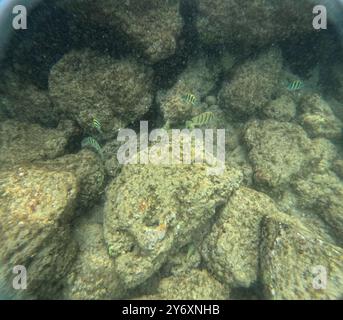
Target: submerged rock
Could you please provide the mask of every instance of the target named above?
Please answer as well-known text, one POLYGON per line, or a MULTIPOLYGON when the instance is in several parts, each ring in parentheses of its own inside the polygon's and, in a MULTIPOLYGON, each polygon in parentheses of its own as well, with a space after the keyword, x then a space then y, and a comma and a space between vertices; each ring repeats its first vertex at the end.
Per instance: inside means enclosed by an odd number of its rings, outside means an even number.
POLYGON ((305 179, 299 179, 293 183, 295 191, 298 197, 298 202, 301 207, 307 208, 318 214, 332 229, 337 236, 343 241, 343 183, 331 170, 324 173, 312 173, 305 179))
POLYGON ((241 174, 238 170, 226 168, 222 174, 216 175, 210 175, 207 170, 209 165, 205 163, 201 164, 157 165, 150 164, 144 165, 126 165, 117 179, 111 183, 107 191, 104 215, 104 233, 109 253, 115 260, 115 267, 120 278, 128 288, 132 288, 142 283, 157 271, 172 253, 178 250, 192 241, 195 236, 201 235, 215 214, 226 201, 230 195, 239 185, 241 181, 241 174))
POLYGON ((31 124, 12 120, 8 120, 0 123, 0 165, 11 165, 18 164, 22 162, 31 162, 36 160, 53 159, 64 154, 68 141, 68 140, 72 133, 66 130, 52 129, 43 128, 36 124, 31 124))
POLYGON ((67 54, 52 68, 49 79, 49 93, 56 108, 67 116, 76 120, 82 128, 91 133, 97 133, 92 125, 94 117, 99 121, 105 134, 113 135, 121 128, 138 119, 148 111, 152 102, 152 73, 150 69, 133 60, 119 60, 88 50, 83 51, 73 51, 67 54))
POLYGON ((208 267, 219 281, 231 287, 250 287, 258 278, 259 251, 260 239, 260 222, 264 216, 281 215, 275 205, 272 199, 266 195, 249 188, 240 187, 233 195, 223 210, 219 218, 214 225, 210 233, 206 237, 202 245, 201 253, 205 260, 208 267))
POLYGON ((261 261, 260 270, 261 270, 264 293, 267 299, 273 299, 277 300, 282 299, 290 300, 295 299, 342 299, 343 295, 343 271, 342 267, 343 259, 343 249, 339 247, 325 242, 298 223, 286 223, 274 217, 265 217, 262 223, 262 229, 260 253, 261 261))
POLYGON ((239 116, 247 117, 252 116, 258 111, 262 109, 272 98, 278 88, 282 67, 282 60, 281 51, 276 49, 272 49, 260 55, 257 59, 248 61, 237 67, 230 81, 225 81, 219 94, 220 100, 220 106, 229 114, 233 113, 239 116))
POLYGON ((0 114, 2 113, 10 118, 26 122, 37 123, 47 126, 53 126, 57 124, 59 120, 58 114, 54 108, 46 90, 41 89, 37 87, 28 80, 20 77, 20 76, 9 71, 5 71, 1 76, 2 78, 0 82, 0 114))
POLYGON ((183 23, 179 10, 179 1, 151 0, 100 0, 96 1, 90 0, 76 0, 72 2, 65 0, 58 0, 58 4, 76 14, 80 14, 87 19, 91 19, 98 24, 113 28, 126 36, 126 41, 133 45, 140 52, 151 62, 154 63, 167 58, 171 56, 175 53, 177 45, 177 39, 181 33, 182 29, 183 23))
POLYGON ((279 121, 286 121, 286 122, 290 121, 295 117, 296 113, 296 105, 294 101, 290 96, 286 95, 283 95, 278 98, 269 102, 262 110, 264 115, 268 118, 273 119, 279 121))
POLYGON ((229 292, 225 285, 216 280, 205 270, 192 270, 187 274, 178 276, 174 276, 166 278, 162 278, 157 289, 157 293, 154 295, 141 297, 138 299, 171 300, 221 300, 229 298, 229 292))
POLYGON ((184 71, 179 77, 175 85, 170 89, 166 91, 161 91, 158 93, 157 100, 160 104, 165 120, 169 122, 169 124, 183 124, 193 116, 200 112, 201 108, 201 100, 207 96, 208 94, 215 86, 220 69, 218 64, 210 61, 204 57, 197 57, 189 63, 188 67, 184 71), (196 100, 193 104, 185 100, 186 95, 194 95, 196 100))
POLYGON ((254 180, 259 186, 266 187, 271 191, 274 191, 270 188, 275 188, 287 183, 314 159, 312 142, 307 136, 305 131, 298 125, 285 122, 279 122, 272 120, 267 120, 263 121, 252 121, 247 124, 244 139, 248 146, 249 150, 249 157, 254 169, 254 180))
POLYGON ((71 239, 70 222, 73 215, 76 202, 77 188, 77 182, 73 174, 62 170, 48 170, 33 166, 22 166, 0 171, 0 240, 1 244, 0 251, 0 292, 7 298, 53 298, 59 289, 59 283, 71 266, 77 251, 75 242, 71 239), (13 290, 12 281, 15 275, 12 271, 16 265, 24 266, 27 271, 27 290, 13 290))
POLYGON ((77 203, 79 207, 83 207, 92 206, 99 197, 103 191, 104 187, 105 174, 103 166, 99 157, 92 152, 87 150, 81 150, 79 153, 66 155, 53 160, 36 162, 37 165, 52 170, 64 170, 73 173, 76 177, 79 188, 77 203))
POLYGON ((74 227, 74 235, 80 247, 80 252, 71 270, 65 278, 65 283, 62 294, 63 299, 84 300, 111 299, 122 297, 125 293, 125 286, 122 286, 115 271, 113 259, 108 254, 103 237, 103 230, 102 225, 88 222, 84 217, 74 227))
POLYGON ((196 24, 200 39, 205 43, 211 45, 217 44, 232 43, 238 44, 242 47, 261 47, 273 43, 277 41, 297 38, 313 32, 312 22, 313 18, 312 10, 313 6, 310 1, 302 2, 295 0, 274 1, 256 0, 197 0, 198 6, 198 14, 196 24))
POLYGON ((317 94, 305 96, 302 100, 301 107, 303 113, 300 117, 300 123, 305 129, 308 133, 310 137, 321 137, 329 139, 336 139, 342 137, 342 132, 343 124, 334 114, 327 102, 326 102, 317 94))

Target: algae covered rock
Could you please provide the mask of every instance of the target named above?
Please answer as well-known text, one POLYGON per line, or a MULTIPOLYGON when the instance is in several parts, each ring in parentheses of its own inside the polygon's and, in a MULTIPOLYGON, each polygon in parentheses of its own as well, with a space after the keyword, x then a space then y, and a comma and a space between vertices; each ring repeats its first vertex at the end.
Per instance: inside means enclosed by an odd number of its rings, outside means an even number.
POLYGON ((221 283, 216 280, 205 270, 198 270, 191 270, 188 274, 177 276, 162 278, 157 289, 157 293, 154 295, 142 297, 139 299, 178 300, 221 300, 229 298, 229 290, 221 283))
POLYGON ((23 162, 31 162, 36 160, 53 159, 64 154, 71 132, 64 130, 44 128, 36 124, 25 123, 13 120, 8 120, 0 123, 0 165, 11 165, 23 162))
POLYGON ((262 230, 260 251, 262 280, 264 292, 267 299, 285 299, 289 300, 294 299, 342 299, 343 295, 343 249, 339 247, 325 242, 315 235, 307 230, 304 226, 299 223, 286 223, 273 217, 266 217, 262 222, 262 230))
POLYGON ((296 0, 273 1, 257 0, 197 0, 198 6, 198 12, 196 24, 200 39, 205 43, 211 45, 229 43, 237 43, 242 47, 249 47, 264 46, 277 41, 304 36, 304 34, 313 32, 312 22, 313 18, 312 10, 313 6, 310 1, 306 1, 300 2, 296 0))
POLYGON ((104 186, 105 174, 103 166, 99 157, 89 150, 81 150, 79 153, 66 155, 53 160, 41 162, 41 161, 35 163, 38 165, 45 168, 55 170, 62 170, 70 172, 74 174, 77 180, 78 188, 78 195, 77 202, 78 206, 85 207, 94 203, 94 201, 98 199, 103 190, 104 186))
POLYGON ((312 173, 305 179, 299 179, 293 183, 294 189, 298 197, 298 202, 301 207, 308 208, 312 210, 316 213, 330 226, 337 236, 343 239, 343 183, 331 170, 324 173, 312 173))
POLYGON ((201 252, 208 267, 220 282, 235 287, 250 287, 258 278, 259 249, 260 241, 260 223, 263 217, 277 215, 278 211, 272 199, 266 195, 249 188, 240 187, 232 196, 223 210, 219 218, 214 225, 211 231, 205 238, 203 243, 201 252))
POLYGON ((72 2, 65 0, 59 0, 58 4, 70 11, 92 20, 97 24, 111 28, 125 36, 125 40, 141 53, 152 63, 165 59, 171 56, 175 53, 177 45, 177 39, 181 33, 183 24, 179 9, 179 1, 151 0, 100 0, 96 1, 88 0, 76 0, 72 2))
POLYGON ((303 167, 308 165, 314 158, 311 141, 307 136, 304 130, 298 125, 285 122, 279 122, 272 120, 267 120, 263 121, 252 121, 247 125, 244 137, 249 149, 249 157, 254 169, 254 180, 258 185, 270 188, 274 188, 289 182, 292 177, 301 171, 303 167))
POLYGON ((37 87, 28 80, 24 78, 22 78, 18 75, 9 71, 5 71, 2 75, 1 73, 2 78, 0 82, 0 112, 11 118, 22 121, 34 123, 37 123, 48 126, 53 126, 57 124, 59 119, 58 115, 52 104, 47 91, 37 87))
POLYGON ((168 124, 183 124, 198 112, 201 106, 201 100, 206 97, 209 92, 215 87, 216 81, 220 71, 217 63, 211 61, 204 57, 196 57, 195 59, 191 60, 188 66, 179 77, 178 80, 173 87, 167 90, 159 92, 157 99, 160 104, 164 119, 170 123, 168 124), (193 95, 195 99, 194 103, 188 102, 186 96, 188 95, 193 95))
POLYGON ((321 98, 317 93, 313 95, 308 95, 303 98, 301 104, 301 108, 303 113, 300 117, 300 123, 305 129, 308 133, 310 137, 321 137, 329 139, 341 138, 342 132, 343 124, 334 114, 328 103, 321 98))
POLYGON ((77 252, 75 242, 71 239, 70 223, 75 207, 77 191, 77 183, 73 174, 62 170, 48 170, 33 166, 20 166, 7 170, 0 171, 0 240, 1 244, 0 251, 0 291, 6 298, 50 298, 54 296, 59 288, 58 282, 65 276, 73 261, 77 252), (27 290, 13 290, 12 281, 14 277, 13 268, 18 265, 26 268, 27 274, 27 290))
POLYGON ((224 82, 219 94, 221 107, 230 114, 233 113, 245 117, 251 116, 264 107, 272 98, 278 88, 282 67, 282 58, 280 50, 276 49, 271 49, 253 60, 249 60, 236 68, 232 77, 229 81, 224 82))
POLYGON ((63 299, 83 300, 112 299, 120 297, 125 293, 125 287, 121 285, 116 274, 113 261, 108 254, 103 237, 103 230, 102 225, 94 223, 89 223, 86 219, 82 218, 74 227, 74 236, 79 244, 80 250, 79 255, 65 279, 65 284, 63 290, 63 299))
POLYGON ((268 118, 273 119, 279 121, 290 121, 295 117, 296 113, 296 105, 292 98, 287 95, 283 95, 278 98, 274 100, 273 100, 265 106, 262 111, 264 115, 268 118))
POLYGON ((82 128, 91 133, 96 133, 95 129, 92 125, 94 117, 101 123, 102 129, 105 133, 113 134, 130 123, 138 119, 148 111, 152 102, 152 74, 150 69, 130 59, 117 60, 109 56, 105 56, 93 51, 87 50, 83 51, 73 51, 63 56, 61 60, 55 64, 51 71, 49 78, 49 93, 56 108, 62 112, 76 120, 82 128))
POLYGON ((132 288, 142 283, 157 271, 167 259, 169 255, 189 243, 206 228, 211 219, 241 182, 241 174, 239 170, 227 168, 219 175, 208 174, 209 165, 205 163, 163 165, 143 164, 133 164, 125 166, 118 178, 109 185, 106 196, 104 215, 104 234, 109 253, 115 260, 115 268, 120 278, 128 288, 132 288))

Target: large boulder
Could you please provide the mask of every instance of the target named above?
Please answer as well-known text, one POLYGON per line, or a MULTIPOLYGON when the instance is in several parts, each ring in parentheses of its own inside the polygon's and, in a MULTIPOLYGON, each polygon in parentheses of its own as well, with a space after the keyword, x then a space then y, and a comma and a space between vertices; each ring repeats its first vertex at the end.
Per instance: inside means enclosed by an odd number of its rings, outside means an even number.
POLYGON ((109 253, 115 260, 115 267, 120 279, 128 288, 132 288, 142 283, 154 274, 167 260, 170 255, 200 236, 200 238, 208 227, 210 221, 241 182, 242 177, 239 170, 227 168, 220 174, 209 174, 207 169, 211 166, 206 162, 201 163, 162 165, 155 165, 151 162, 145 165, 133 164, 124 166, 118 178, 110 184, 107 190, 104 214, 104 234, 109 253))
POLYGON ((60 288, 59 283, 69 270, 77 252, 76 243, 71 239, 70 222, 73 216, 78 188, 76 179, 72 173, 61 170, 48 170, 33 166, 20 166, 0 172, 0 240, 1 244, 0 251, 0 292, 2 297, 11 298, 53 298, 60 288), (15 275, 12 270, 18 265, 26 268, 27 274, 27 290, 15 290, 12 284, 15 275))
POLYGON ((272 49, 263 53, 255 59, 247 61, 236 68, 232 77, 229 81, 225 81, 223 84, 219 94, 220 100, 220 106, 228 113, 237 115, 239 117, 247 117, 255 115, 255 113, 261 110, 265 105, 271 101, 273 96, 279 88, 278 87, 281 75, 282 65, 282 58, 280 50, 272 49))
POLYGON ((241 46, 250 47, 259 47, 271 44, 277 41, 298 38, 313 32, 312 19, 313 21, 313 4, 309 1, 286 0, 282 1, 264 0, 197 0, 198 6, 198 14, 196 23, 200 38, 205 43, 210 45, 228 43, 237 43, 241 46))
POLYGON ((167 58, 175 53, 177 45, 177 39, 181 33, 183 24, 179 9, 179 0, 175 1, 155 0, 100 0, 96 1, 88 0, 77 0, 72 2, 68 0, 60 0, 56 3, 64 8, 74 13, 91 20, 100 25, 112 28, 118 31, 126 36, 126 41, 130 43, 146 57, 150 62, 154 63, 167 58))
POLYGON ((49 93, 57 110, 66 116, 76 120, 85 131, 92 134, 97 134, 97 130, 93 126, 93 118, 97 119, 101 123, 102 131, 110 135, 115 133, 121 128, 138 119, 148 111, 151 105, 153 97, 152 88, 152 73, 150 69, 131 59, 118 60, 90 50, 84 51, 73 51, 63 56, 61 60, 54 65, 49 76, 49 93))

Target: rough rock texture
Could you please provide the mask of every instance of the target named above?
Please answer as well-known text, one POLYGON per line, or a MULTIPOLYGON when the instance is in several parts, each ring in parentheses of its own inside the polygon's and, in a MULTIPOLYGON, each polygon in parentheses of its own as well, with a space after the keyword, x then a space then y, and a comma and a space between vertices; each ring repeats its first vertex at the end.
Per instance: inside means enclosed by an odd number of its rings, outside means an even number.
POLYGON ((275 218, 267 217, 262 221, 262 240, 260 249, 262 281, 265 295, 267 299, 338 299, 342 299, 343 295, 343 271, 342 267, 343 259, 343 249, 323 241, 316 235, 308 231, 305 227, 298 223, 286 223, 275 218))
POLYGON ((338 159, 333 162, 333 168, 332 168, 333 170, 337 175, 338 176, 342 179, 343 179, 343 160, 339 159, 338 159))
POLYGON ((0 82, 0 114, 1 112, 9 117, 17 120, 45 125, 53 126, 57 124, 59 119, 48 95, 48 92, 41 89, 32 84, 26 79, 21 78, 20 76, 9 71, 7 71, 1 75, 2 78, 0 82))
POLYGON ((157 99, 160 104, 164 117, 165 121, 167 121, 171 124, 183 124, 193 116, 201 112, 201 100, 206 97, 209 92, 214 88, 219 72, 218 64, 214 63, 203 57, 198 57, 190 62, 188 66, 180 76, 174 86, 168 90, 159 92, 157 99), (196 101, 194 105, 184 100, 187 94, 195 95, 196 101))
POLYGON ((285 122, 277 122, 273 120, 266 120, 264 121, 253 121, 248 124, 245 132, 244 139, 248 146, 249 150, 249 157, 254 169, 254 180, 258 185, 273 188, 289 182, 292 177, 302 170, 303 167, 308 165, 314 157, 312 150, 312 143, 302 128, 298 125, 285 122))
POLYGON ((71 132, 64 130, 43 128, 36 124, 31 124, 12 120, 8 120, 0 123, 0 165, 11 165, 23 162, 31 162, 36 160, 49 159, 53 159, 64 154, 71 132))
POLYGON ((263 53, 254 60, 250 60, 238 66, 230 80, 225 82, 224 83, 219 94, 220 102, 220 106, 229 113, 234 113, 240 116, 251 116, 264 107, 271 99, 278 88, 282 67, 282 59, 281 52, 277 49, 272 49, 264 53, 263 53))
POLYGON ((162 165, 134 165, 124 166, 120 175, 108 188, 104 214, 104 233, 110 256, 115 257, 115 267, 120 278, 128 288, 132 288, 142 283, 157 271, 171 254, 192 241, 195 237, 199 236, 208 225, 211 219, 226 201, 230 195, 239 185, 242 177, 238 170, 226 168, 222 174, 212 176, 208 171, 209 166, 206 162, 202 164, 162 165))
POLYGON ((148 111, 152 102, 152 74, 150 69, 139 64, 136 61, 127 59, 119 60, 114 59, 109 56, 105 56, 93 51, 87 50, 85 51, 73 51, 67 54, 52 68, 49 79, 49 93, 56 108, 61 112, 65 113, 77 121, 87 132, 94 134, 98 132, 92 127, 92 122, 94 118, 99 120, 105 133, 114 133, 119 129, 124 127, 133 121, 138 119, 148 111))
POLYGON ((94 223, 89 223, 87 219, 81 219, 74 227, 74 236, 79 244, 80 250, 78 257, 65 280, 65 286, 63 290, 63 298, 77 300, 84 299, 88 300, 109 299, 119 298, 123 296, 125 287, 121 286, 115 271, 113 260, 108 255, 103 237, 103 230, 102 225, 94 223))
POLYGON ((77 182, 73 174, 59 170, 47 170, 32 166, 24 166, 0 171, 0 240, 1 244, 0 251, 0 292, 7 298, 52 298, 59 288, 59 282, 66 274, 77 252, 75 243, 72 239, 69 226, 75 206, 77 191, 77 182), (27 271, 27 290, 13 290, 12 285, 13 274, 12 270, 17 264, 25 267, 27 271))
POLYGON ((313 6, 311 2, 300 2, 296 0, 275 1, 269 0, 198 0, 198 8, 197 27, 199 34, 201 40, 207 44, 238 43, 242 46, 256 47, 257 46, 263 46, 282 39, 292 38, 293 39, 306 33, 313 32, 312 22, 313 16, 312 12, 313 6))
POLYGON ((188 274, 184 275, 168 277, 161 280, 155 295, 139 297, 139 299, 170 300, 221 300, 229 298, 229 290, 221 283, 216 280, 205 270, 191 270, 188 274))
POLYGON ((201 252, 206 262, 206 264, 219 281, 233 287, 250 287, 257 280, 258 274, 258 270, 259 254, 258 250, 260 242, 260 222, 263 217, 279 214, 273 200, 266 195, 249 188, 241 187, 233 195, 225 207, 219 218, 214 225, 210 233, 205 239, 203 243, 201 252))
POLYGON ((96 1, 88 0, 78 0, 71 2, 68 0, 59 0, 58 3, 63 7, 76 13, 81 14, 88 19, 91 19, 100 25, 109 26, 126 35, 126 40, 142 53, 152 63, 165 59, 174 54, 177 46, 177 39, 181 32, 183 23, 179 10, 179 1, 151 0, 132 0, 128 1, 124 0, 100 0, 96 1))
POLYGON ((334 114, 327 102, 325 102, 317 93, 312 95, 308 95, 303 98, 301 105, 301 109, 303 113, 300 117, 300 123, 305 129, 308 133, 310 137, 321 137, 329 139, 339 138, 342 136, 342 132, 343 124, 334 114))
POLYGON ((98 156, 88 150, 81 150, 79 153, 66 155, 62 157, 52 160, 41 162, 36 162, 36 164, 44 168, 67 171, 73 173, 76 177, 79 188, 77 202, 78 206, 85 207, 94 204, 94 200, 97 200, 103 191, 105 176, 104 169, 98 156))
POLYGON ((162 268, 162 274, 169 274, 173 276, 178 276, 183 274, 187 274, 191 269, 195 269, 199 267, 201 262, 201 256, 198 250, 198 244, 190 243, 190 244, 181 249, 177 252, 169 257, 166 263, 162 268))
POLYGON ((305 179, 300 179, 294 182, 294 187, 298 197, 298 201, 300 206, 311 209, 316 213, 320 215, 322 219, 328 223, 342 241, 343 239, 343 182, 332 172, 329 171, 325 173, 312 173, 305 179))
POLYGON ((268 118, 273 119, 279 121, 286 121, 286 122, 290 121, 295 117, 296 113, 296 105, 294 101, 290 96, 286 95, 283 95, 278 98, 269 102, 262 110, 264 115, 268 118))

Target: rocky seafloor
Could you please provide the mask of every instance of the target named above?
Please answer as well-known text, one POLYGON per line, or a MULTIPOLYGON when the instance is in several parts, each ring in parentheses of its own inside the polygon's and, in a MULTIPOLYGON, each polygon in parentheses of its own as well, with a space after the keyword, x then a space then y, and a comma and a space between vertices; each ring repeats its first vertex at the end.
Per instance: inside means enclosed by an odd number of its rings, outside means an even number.
POLYGON ((341 42, 333 24, 327 30, 315 31, 312 26, 312 3, 307 1, 209 0, 55 0, 40 5, 30 15, 28 31, 13 34, 0 74, 0 297, 19 299, 343 299, 343 64, 341 42), (139 121, 149 121, 149 129, 167 127, 183 128, 186 122, 205 111, 215 115, 202 129, 226 129, 226 154, 224 171, 219 175, 207 175, 208 163, 169 166, 148 164, 119 165, 117 155, 120 144, 116 137, 122 128, 139 129, 139 121), (13 266, 23 265, 27 270, 27 290, 15 290, 12 286, 13 266), (81 141, 88 136, 95 137, 102 149, 97 151, 81 147, 81 141), (304 88, 294 91, 287 90, 287 83, 299 79, 304 83, 304 88), (325 285, 317 282, 318 270, 325 270, 325 285), (182 98, 188 94, 195 95, 197 104, 188 103, 182 98), (92 126, 92 119, 97 119, 101 126, 101 132, 92 126))

